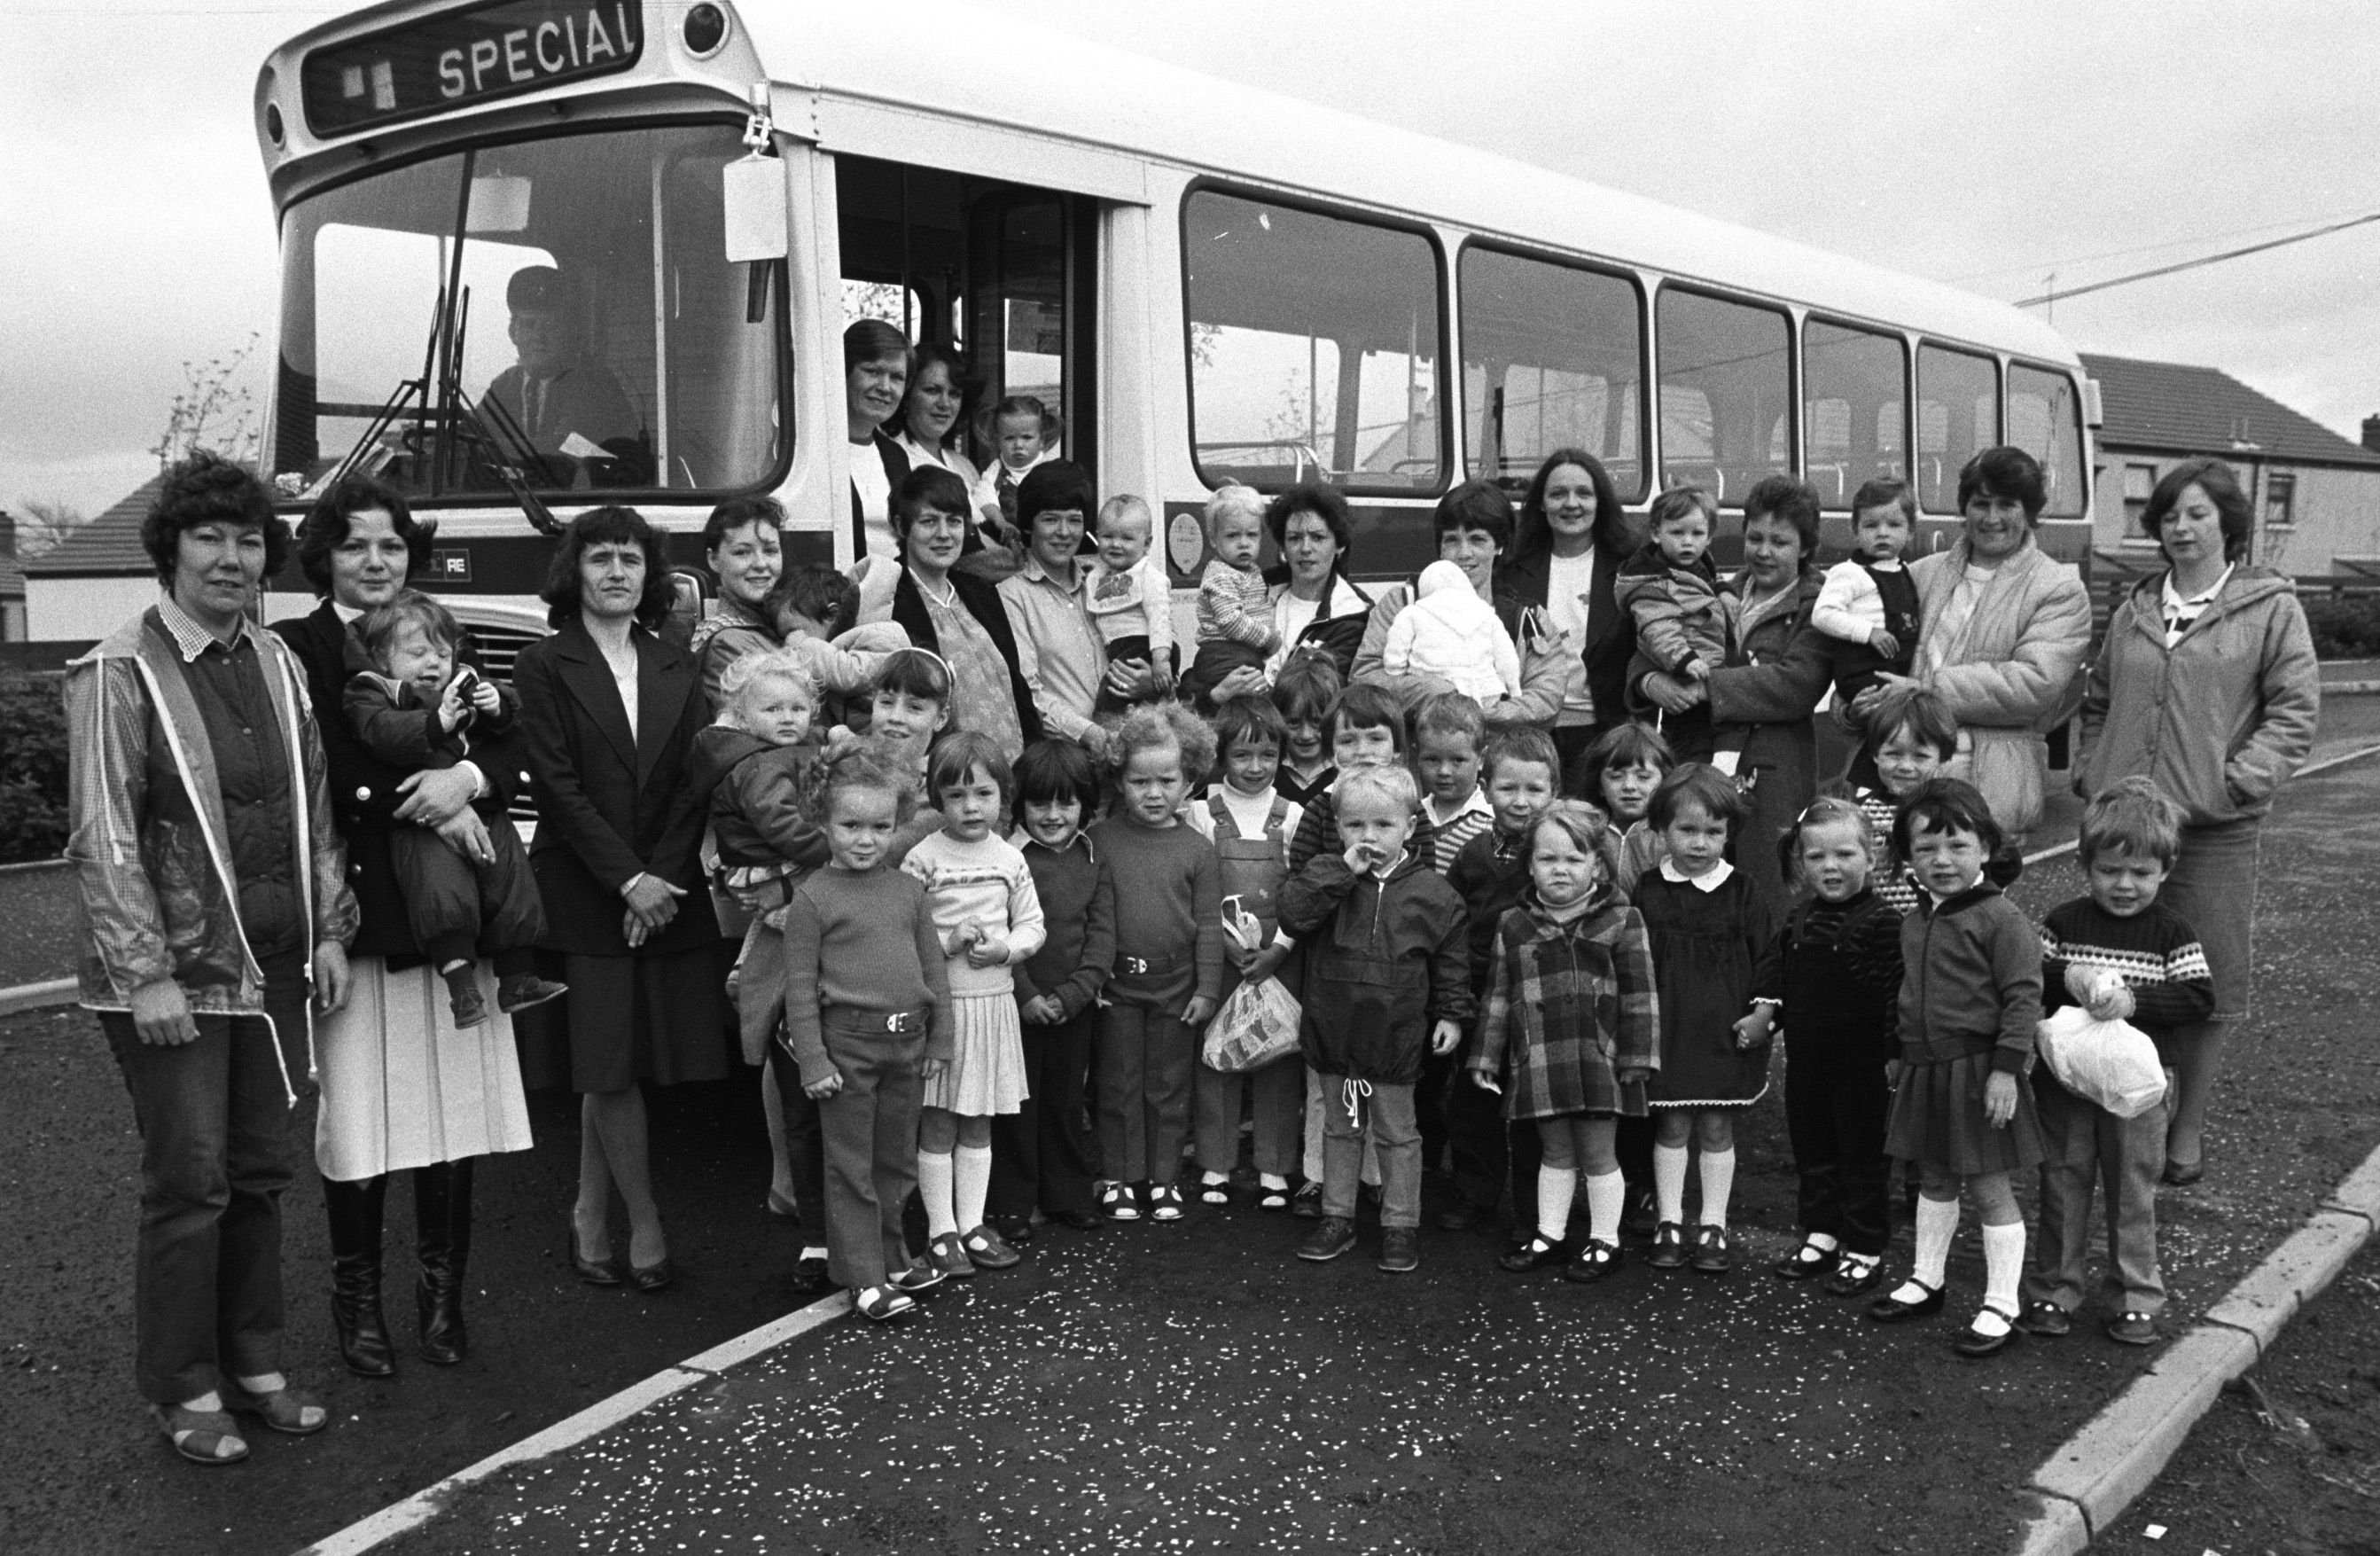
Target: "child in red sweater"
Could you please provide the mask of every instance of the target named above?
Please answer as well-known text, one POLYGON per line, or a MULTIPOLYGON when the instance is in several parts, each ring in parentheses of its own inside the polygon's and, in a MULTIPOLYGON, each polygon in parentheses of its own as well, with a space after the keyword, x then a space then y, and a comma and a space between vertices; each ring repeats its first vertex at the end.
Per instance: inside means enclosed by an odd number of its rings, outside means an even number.
POLYGON ((953 1009, 944 956, 921 882, 886 865, 910 788, 874 752, 860 748, 840 753, 830 761, 822 795, 832 863, 796 885, 785 917, 786 1027, 780 1042, 791 1063, 777 1073, 819 1103, 826 1168, 826 1214, 831 1279, 856 1293, 855 1310, 873 1320, 890 1320, 915 1310, 914 1295, 944 1278, 929 1266, 911 1266, 902 1229, 902 1207, 915 1185, 921 1085, 948 1064, 954 1048, 953 1009))
POLYGON ((1113 1221, 1138 1221, 1145 1199, 1151 1220, 1178 1222, 1185 1206, 1178 1178, 1189 1129, 1197 1030, 1212 1016, 1219 1002, 1223 963, 1219 860, 1210 844, 1179 816, 1192 776, 1212 770, 1215 737, 1206 723, 1177 702, 1139 706, 1127 714, 1109 741, 1122 795, 1114 813, 1091 829, 1091 840, 1116 906, 1115 954, 1099 1044, 1098 1112, 1105 1183, 1099 1198, 1102 1211, 1113 1221))

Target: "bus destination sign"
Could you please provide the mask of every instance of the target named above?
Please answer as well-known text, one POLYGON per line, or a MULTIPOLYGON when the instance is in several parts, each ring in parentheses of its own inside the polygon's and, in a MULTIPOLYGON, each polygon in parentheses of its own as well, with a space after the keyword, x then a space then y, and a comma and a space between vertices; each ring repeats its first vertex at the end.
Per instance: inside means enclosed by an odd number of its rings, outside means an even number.
POLYGON ((502 0, 442 13, 358 39, 325 45, 308 54, 301 67, 301 95, 308 126, 316 136, 332 137, 625 69, 638 62, 643 43, 639 0, 502 0))

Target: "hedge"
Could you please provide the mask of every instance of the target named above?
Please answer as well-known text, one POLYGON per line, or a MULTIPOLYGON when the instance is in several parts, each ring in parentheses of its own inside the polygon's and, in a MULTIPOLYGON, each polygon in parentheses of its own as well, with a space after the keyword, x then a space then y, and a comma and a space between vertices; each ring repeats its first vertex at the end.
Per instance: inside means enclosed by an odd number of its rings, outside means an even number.
POLYGON ((67 806, 68 759, 66 725, 57 675, 0 676, 0 864, 55 858, 63 852, 68 834, 67 806))
POLYGON ((2319 659, 2356 659, 2380 657, 2380 595, 2370 594, 2349 596, 2315 595, 2303 600, 2319 659))

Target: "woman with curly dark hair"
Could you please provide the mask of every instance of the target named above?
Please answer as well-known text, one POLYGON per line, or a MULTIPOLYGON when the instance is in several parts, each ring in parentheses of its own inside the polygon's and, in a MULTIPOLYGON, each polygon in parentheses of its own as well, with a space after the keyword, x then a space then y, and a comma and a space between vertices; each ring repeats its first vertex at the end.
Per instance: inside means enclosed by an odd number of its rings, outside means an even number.
POLYGON ((579 1188, 570 1231, 573 1267, 589 1284, 618 1285, 608 1222, 612 1190, 617 1187, 630 1221, 628 1276, 641 1291, 660 1291, 674 1278, 650 1184, 642 1081, 662 1085, 724 1077, 728 1070, 720 933, 698 859, 708 800, 688 779, 694 737, 708 719, 695 660, 656 634, 673 597, 663 535, 632 508, 605 505, 578 516, 561 538, 542 592, 555 635, 523 649, 514 672, 540 822, 529 852, 550 924, 545 947, 565 956, 572 1085, 583 1095, 579 1188))
POLYGON ((200 453, 169 469, 141 529, 164 592, 159 600, 68 667, 65 687, 70 749, 70 845, 84 911, 79 1003, 95 1013, 129 1090, 143 1147, 135 1304, 138 1386, 177 1453, 201 1465, 235 1463, 249 1452, 230 1413, 254 1416, 274 1431, 309 1435, 328 1426, 326 1408, 291 1387, 282 1365, 281 1197, 293 1177, 288 1124, 311 1080, 314 1012, 334 1013, 345 1003, 357 913, 332 815, 322 748, 297 657, 249 617, 263 577, 286 557, 288 536, 257 478, 231 461, 200 453))

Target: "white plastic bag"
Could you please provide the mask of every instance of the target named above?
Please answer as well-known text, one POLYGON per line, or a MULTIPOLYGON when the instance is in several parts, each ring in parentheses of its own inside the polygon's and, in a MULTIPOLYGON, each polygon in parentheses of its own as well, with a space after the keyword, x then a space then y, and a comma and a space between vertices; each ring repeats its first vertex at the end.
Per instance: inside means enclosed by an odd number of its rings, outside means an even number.
POLYGON ((2070 1091, 2123 1120, 2135 1117, 2159 1103, 2167 1090, 2163 1068, 2153 1039, 2126 1022, 2095 1020, 2082 1005, 2069 1005, 2039 1023, 2038 1049, 2052 1076, 2070 1091))
POLYGON ((1208 1026, 1201 1059, 1210 1068, 1225 1075, 1256 1070, 1299 1051, 1300 1004, 1274 977, 1255 983, 1242 982, 1230 993, 1208 1026))

